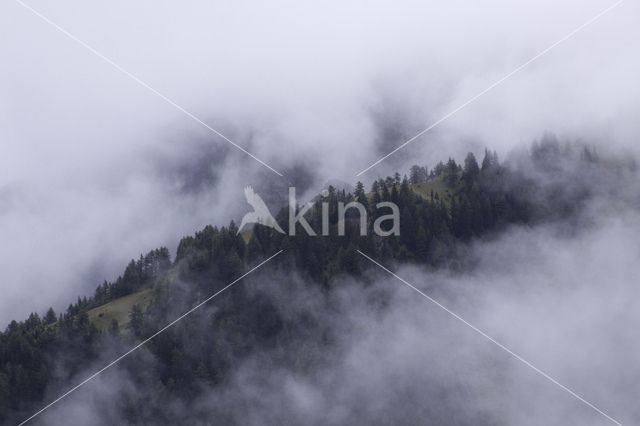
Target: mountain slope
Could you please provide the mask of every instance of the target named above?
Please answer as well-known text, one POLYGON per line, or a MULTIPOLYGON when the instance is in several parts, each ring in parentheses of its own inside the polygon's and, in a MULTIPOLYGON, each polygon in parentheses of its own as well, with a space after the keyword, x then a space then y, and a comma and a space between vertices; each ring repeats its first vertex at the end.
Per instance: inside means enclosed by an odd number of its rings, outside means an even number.
MULTIPOLYGON (((569 153, 540 160, 532 154, 532 168, 547 179, 535 180, 513 166, 488 161, 474 174, 467 165, 461 172, 456 165, 427 181, 414 184, 389 178, 379 183, 376 191, 366 196, 360 184, 352 194, 332 190, 325 200, 318 200, 306 217, 315 230, 321 229, 322 215, 321 202, 329 202, 331 233, 328 237, 310 237, 300 228, 293 238, 258 225, 241 235, 233 222, 227 227, 210 226, 181 240, 172 260, 166 248, 154 250, 127 265, 122 275, 113 282, 100 284, 92 297, 80 299, 59 316, 33 314, 24 322, 13 321, 0 336, 0 421, 15 423, 92 372, 96 365, 104 365, 231 282, 269 256, 283 249, 282 255, 217 298, 146 345, 143 353, 133 355, 118 368, 136 385, 136 392, 123 391, 112 405, 124 423, 184 423, 185 413, 178 415, 167 409, 177 403, 195 409, 186 422, 196 422, 213 414, 193 405, 207 390, 227 387, 239 364, 269 354, 280 368, 309 373, 338 348, 334 329, 310 316, 303 303, 283 304, 260 293, 261 289, 281 288, 284 296, 295 289, 331 304, 340 294, 342 278, 349 277, 366 288, 368 277, 375 273, 356 251, 361 250, 387 265, 410 263, 433 268, 464 269, 468 260, 465 255, 469 242, 495 234, 512 225, 530 225, 578 215, 582 204, 597 190, 605 193, 621 184, 620 169, 611 173, 596 162, 569 153), (401 234, 383 238, 372 233, 372 223, 381 213, 368 204, 367 236, 360 236, 356 216, 350 216, 344 237, 337 236, 337 203, 353 201, 355 197, 395 202, 401 211, 401 234), (118 321, 118 329, 112 329, 113 320, 118 321)), ((215 415, 233 424, 233 415, 218 411, 215 415)), ((286 225, 284 208, 277 218, 286 225)))

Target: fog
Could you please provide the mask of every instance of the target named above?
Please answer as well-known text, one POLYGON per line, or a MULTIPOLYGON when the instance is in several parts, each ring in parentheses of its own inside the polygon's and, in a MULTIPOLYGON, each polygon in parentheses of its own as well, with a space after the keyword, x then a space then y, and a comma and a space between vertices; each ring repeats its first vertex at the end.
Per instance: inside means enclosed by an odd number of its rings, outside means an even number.
MULTIPOLYGON (((263 352, 237 370, 234 387, 226 387, 202 400, 202 413, 220 411, 230 413, 243 424, 284 423, 295 424, 403 423, 492 424, 542 425, 557 424, 612 424, 605 418, 393 277, 376 275, 363 280, 372 286, 364 289, 343 279, 341 292, 324 307, 320 302, 309 309, 338 336, 339 351, 326 355, 326 363, 311 374, 298 374, 295 367, 274 368, 263 352)), ((640 248, 636 236, 640 221, 637 211, 591 203, 580 216, 592 223, 577 233, 566 231, 572 224, 560 223, 527 229, 517 227, 494 240, 475 244, 468 256, 476 266, 461 274, 449 271, 429 272, 419 268, 401 267, 396 273, 621 423, 634 425, 640 418, 637 403, 640 374, 637 359, 640 352, 636 331, 640 323, 638 285, 640 248)), ((309 306, 310 295, 284 296, 271 287, 263 293, 279 300, 284 313, 293 306, 309 306)), ((304 353, 304 345, 291 345, 292 359, 304 353)))
MULTIPOLYGON (((313 326, 282 348, 261 349, 235 366, 229 381, 187 404, 145 391, 141 384, 135 385, 119 367, 108 370, 41 416, 44 425, 65 422, 97 425, 119 423, 122 404, 133 399, 141 411, 152 412, 194 424, 217 422, 240 424, 494 424, 542 425, 557 424, 612 424, 609 420, 399 281, 374 267, 358 280, 342 276, 329 296, 301 282, 294 273, 278 278, 261 274, 242 282, 248 291, 273 301, 284 318, 303 318, 313 326), (319 344, 329 334, 331 345, 319 344)), ((449 270, 431 271, 409 266, 398 268, 397 274, 621 423, 634 425, 640 418, 636 397, 640 391, 639 343, 636 334, 640 321, 640 296, 636 278, 640 272, 640 246, 635 236, 640 222, 638 211, 626 210, 616 218, 608 215, 612 209, 595 202, 581 214, 592 223, 577 233, 568 231, 572 224, 558 223, 530 228, 516 227, 491 240, 474 243, 467 257, 474 266, 461 273, 449 270)), ((149 372, 156 367, 144 348, 136 356, 148 357, 149 372)), ((221 302, 213 300, 209 310, 221 302)))
MULTIPOLYGON (((29 5, 286 175, 281 179, 12 0, 0 4, 0 217, 1 323, 53 305, 58 310, 79 294, 89 294, 104 279, 114 279, 129 259, 163 244, 174 250, 178 239, 209 223, 223 225, 245 212, 242 188, 249 183, 267 190, 300 183, 304 190, 336 177, 354 183, 356 173, 586 21, 613 2, 486 2, 474 3, 372 2, 311 4, 285 1, 274 3, 136 2, 114 1, 102 4, 73 1, 48 2, 33 0, 29 5)), ((531 142, 548 129, 569 140, 584 140, 611 149, 637 153, 639 87, 635 81, 640 69, 637 3, 627 1, 361 178, 366 182, 418 162, 429 166, 453 154, 459 159, 470 149, 479 154, 485 146, 502 153, 531 142)))

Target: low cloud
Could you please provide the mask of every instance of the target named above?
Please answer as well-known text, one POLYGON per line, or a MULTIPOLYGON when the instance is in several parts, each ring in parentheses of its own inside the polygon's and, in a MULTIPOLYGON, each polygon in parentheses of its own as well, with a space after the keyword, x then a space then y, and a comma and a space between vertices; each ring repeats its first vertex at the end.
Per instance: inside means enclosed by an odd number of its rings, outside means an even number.
MULTIPOLYGON (((14 1, 0 5, 0 54, 8 59, 0 74, 0 217, 2 289, 1 323, 53 305, 61 309, 77 294, 89 294, 102 279, 114 279, 129 259, 162 244, 174 248, 179 238, 209 223, 223 225, 243 212, 242 187, 260 182, 267 188, 302 181, 314 188, 334 177, 353 183, 356 173, 412 135, 426 127, 611 4, 601 0, 562 5, 547 1, 516 5, 505 1, 429 5, 417 2, 305 5, 287 0, 268 5, 183 3, 180 7, 156 2, 111 2, 106 6, 68 0, 54 4, 33 0, 30 5, 285 174, 286 180, 263 178, 271 173, 47 24, 14 1)), ((452 154, 459 159, 470 149, 479 154, 485 145, 502 153, 538 138, 544 130, 554 131, 563 139, 579 139, 637 153, 637 113, 639 58, 632 46, 639 30, 633 19, 639 6, 626 2, 423 137, 363 176, 365 183, 418 162, 430 166, 452 154)))
MULTIPOLYGON (((204 396, 195 412, 206 413, 225 412, 242 424, 309 424, 384 423, 423 424, 427 422, 454 424, 611 424, 607 419, 397 280, 375 274, 364 280, 368 286, 346 280, 338 281, 335 296, 326 302, 319 293, 310 297, 308 291, 285 296, 282 287, 264 289, 264 297, 272 297, 286 312, 296 305, 312 316, 314 322, 325 325, 336 339, 336 346, 328 346, 318 365, 310 370, 296 369, 296 361, 304 363, 307 348, 300 341, 286 348, 288 363, 277 363, 282 357, 261 351, 237 369, 231 384, 204 396)), ((633 232, 640 223, 640 217, 637 212, 602 220, 587 231, 571 236, 559 232, 558 225, 528 229, 518 228, 491 242, 477 243, 471 254, 478 266, 465 273, 431 272, 408 266, 398 269, 398 274, 480 329, 622 423, 637 423, 640 415, 635 403, 640 375, 636 360, 640 351, 635 332, 640 322, 639 292, 634 279, 640 272, 637 260, 640 250, 633 232)), ((305 343, 312 344, 318 336, 309 336, 305 343)))
MULTIPOLYGON (((167 418, 197 422, 221 421, 245 424, 387 424, 391 423, 502 424, 537 425, 560 424, 612 424, 609 420, 393 277, 372 266, 362 278, 342 277, 332 283, 333 291, 327 293, 303 281, 293 273, 282 276, 264 275, 242 283, 248 293, 274 304, 283 319, 302 326, 290 330, 287 344, 261 347, 234 366, 224 384, 214 388, 203 388, 201 396, 187 403, 170 397, 165 404, 162 395, 145 400, 145 410, 167 418)), ((618 209, 602 203, 591 203, 578 215, 586 225, 575 229, 574 220, 530 227, 514 227, 497 237, 472 244, 464 273, 450 270, 429 271, 417 266, 401 266, 397 274, 624 425, 640 420, 635 396, 640 392, 639 343, 635 333, 640 323, 640 291, 636 284, 640 249, 634 232, 640 224, 637 208, 618 209)), ((102 425, 111 422, 93 414, 106 410, 112 416, 127 398, 145 394, 145 387, 120 372, 107 372, 58 406, 53 416, 43 416, 46 425, 78 413, 81 404, 90 424, 102 425), (115 388, 122 392, 115 402, 115 388)))

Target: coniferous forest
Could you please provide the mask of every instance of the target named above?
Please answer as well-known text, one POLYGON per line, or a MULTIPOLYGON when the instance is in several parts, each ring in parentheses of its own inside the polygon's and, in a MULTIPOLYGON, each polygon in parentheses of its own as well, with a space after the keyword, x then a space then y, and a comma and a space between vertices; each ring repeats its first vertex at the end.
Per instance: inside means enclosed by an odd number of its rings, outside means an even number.
MULTIPOLYGON (((236 411, 194 403, 215 388, 224 392, 240 365, 257 357, 269 366, 310 375, 342 347, 330 321, 319 320, 299 297, 288 299, 287 294, 309 293, 330 312, 346 279, 369 296, 377 309, 385 310, 384 296, 366 291, 373 279, 386 274, 362 256, 358 250, 394 271, 402 264, 456 275, 472 269, 477 260, 468 254, 477 241, 490 241, 512 228, 533 228, 564 221, 577 228, 584 225, 580 211, 596 192, 615 198, 621 182, 636 174, 635 164, 599 157, 593 148, 546 139, 520 154, 502 162, 495 152, 487 150, 478 159, 471 152, 463 159, 448 158, 432 166, 415 165, 408 170, 364 185, 358 181, 352 194, 329 186, 327 196, 317 196, 306 218, 317 234, 322 227, 322 203, 329 203, 329 236, 309 236, 301 227, 293 237, 260 225, 239 231, 234 222, 222 227, 212 225, 182 239, 174 251, 162 246, 132 260, 117 279, 98 284, 93 295, 81 295, 62 312, 33 312, 27 319, 12 321, 0 334, 0 423, 17 424, 90 375, 282 249, 282 254, 157 336, 103 374, 105 383, 117 383, 110 392, 112 404, 102 415, 106 423, 153 424, 233 424, 241 422, 236 411), (390 212, 374 207, 385 200, 396 204, 400 212, 400 235, 380 236, 371 231, 375 219, 390 212), (365 205, 367 234, 360 235, 360 212, 356 209, 347 210, 344 236, 338 236, 338 204, 356 200, 365 205), (108 307, 131 300, 124 317, 109 319, 108 307), (278 288, 277 298, 264 297, 269 287, 278 288)), ((438 423, 451 419, 437 409, 442 403, 431 398, 422 405, 438 423)), ((496 424, 491 413, 478 410, 475 424, 496 424)), ((284 207, 276 218, 286 230, 288 210, 284 207)), ((45 422, 49 413, 45 412, 37 421, 45 422)), ((283 419, 263 419, 267 425, 283 419)), ((393 416, 379 422, 395 422, 393 416)))
POLYGON ((219 426, 527 426, 640 424, 640 172, 640 48, 640 2, 619 0, 434 2, 414 1, 149 1, 9 0, 0 6, 0 426, 214 425, 219 426))

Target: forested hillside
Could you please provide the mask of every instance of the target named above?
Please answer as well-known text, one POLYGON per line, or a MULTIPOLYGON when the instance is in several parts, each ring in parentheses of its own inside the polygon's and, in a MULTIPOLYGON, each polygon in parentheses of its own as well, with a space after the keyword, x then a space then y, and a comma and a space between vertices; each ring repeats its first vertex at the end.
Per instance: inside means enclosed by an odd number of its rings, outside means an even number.
MULTIPOLYGON (((357 253, 358 249, 390 267, 404 262, 458 272, 467 266, 466 251, 472 241, 491 238, 510 226, 533 226, 575 216, 577 224, 583 203, 596 192, 616 195, 619 181, 635 173, 635 165, 598 158, 595 152, 582 145, 562 145, 552 139, 534 145, 528 152, 501 164, 496 154, 487 150, 479 161, 471 153, 459 163, 450 158, 430 169, 417 164, 403 176, 399 174, 374 181, 369 189, 359 182, 353 194, 329 188, 328 197, 318 197, 306 220, 318 233, 322 226, 321 203, 329 202, 329 236, 310 236, 301 228, 291 237, 257 224, 246 244, 234 223, 224 227, 209 226, 181 240, 173 258, 165 246, 131 261, 117 280, 101 283, 92 295, 79 297, 63 312, 32 313, 25 321, 12 321, 0 335, 0 421, 6 424, 18 423, 93 372, 281 249, 282 255, 146 345, 147 351, 134 353, 115 367, 124 371, 139 391, 127 391, 113 402, 118 419, 137 424, 195 422, 204 412, 177 415, 175 410, 162 410, 167 401, 180 401, 184 407, 208 389, 225 386, 234 367, 258 351, 270 351, 279 362, 301 371, 312 370, 335 345, 331 330, 298 310, 286 315, 252 287, 290 280, 330 299, 341 276, 349 276, 365 285, 371 265, 357 253), (400 235, 380 237, 371 230, 375 220, 389 211, 374 207, 380 202, 393 201, 400 209, 400 235), (338 236, 338 202, 361 201, 367 209, 367 236, 360 235, 358 210, 348 210, 345 236, 338 236), (283 348, 298 347, 294 353, 283 348)), ((233 413, 213 413, 221 423, 234 423, 233 413)), ((288 210, 284 208, 276 217, 286 230, 288 210)))

